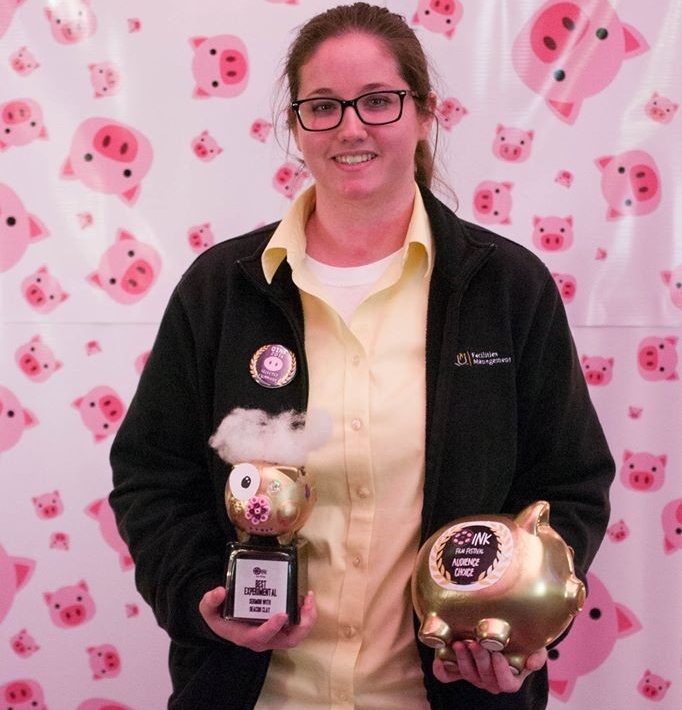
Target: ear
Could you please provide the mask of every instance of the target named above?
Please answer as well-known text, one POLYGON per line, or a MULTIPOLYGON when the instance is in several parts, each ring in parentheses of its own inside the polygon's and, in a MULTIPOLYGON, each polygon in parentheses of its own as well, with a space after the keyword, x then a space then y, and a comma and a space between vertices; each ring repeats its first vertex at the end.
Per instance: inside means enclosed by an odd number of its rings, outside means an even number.
POLYGON ((420 137, 421 140, 425 140, 428 136, 431 130, 435 118, 437 105, 438 101, 435 92, 429 91, 425 101, 425 112, 419 114, 422 130, 420 137))

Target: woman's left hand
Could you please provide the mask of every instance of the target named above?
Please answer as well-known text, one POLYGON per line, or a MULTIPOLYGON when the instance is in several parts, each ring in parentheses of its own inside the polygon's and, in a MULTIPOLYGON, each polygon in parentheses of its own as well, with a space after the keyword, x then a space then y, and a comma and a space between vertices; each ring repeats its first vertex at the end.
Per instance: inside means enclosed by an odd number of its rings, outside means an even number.
POLYGON ((454 643, 452 647, 457 659, 456 664, 436 658, 433 664, 433 671, 435 676, 439 681, 447 683, 459 680, 465 680, 472 684, 493 694, 517 692, 529 674, 542 668, 547 660, 547 650, 543 648, 533 653, 527 658, 524 670, 518 675, 513 674, 506 659, 501 653, 488 651, 475 641, 459 641, 454 643))

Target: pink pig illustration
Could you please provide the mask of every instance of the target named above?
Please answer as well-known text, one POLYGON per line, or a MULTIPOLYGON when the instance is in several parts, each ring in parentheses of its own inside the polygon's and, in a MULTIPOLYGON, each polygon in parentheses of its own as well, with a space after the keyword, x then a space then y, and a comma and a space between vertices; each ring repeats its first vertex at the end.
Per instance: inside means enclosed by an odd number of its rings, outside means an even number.
POLYGON ((665 271, 661 272, 661 277, 664 283, 668 288, 670 299, 674 306, 682 309, 682 263, 670 271, 665 271))
POLYGON ((499 158, 508 162, 518 163, 527 160, 531 152, 532 142, 534 135, 534 131, 521 129, 498 124, 496 128, 496 132, 492 148, 494 155, 499 158))
POLYGON ((666 97, 654 92, 645 107, 645 114, 654 121, 661 124, 667 124, 671 122, 679 108, 679 104, 666 97))
POLYGON ((8 450, 17 444, 22 436, 25 429, 36 425, 38 421, 34 414, 28 409, 23 407, 13 392, 5 387, 0 385, 0 453, 8 450))
POLYGON ((36 496, 32 498, 37 516, 41 519, 53 519, 62 514, 64 509, 60 494, 58 490, 36 496))
POLYGON ((606 216, 607 220, 614 220, 624 216, 649 214, 658 207, 662 195, 660 172, 652 156, 643 150, 631 150, 616 156, 609 155, 598 158, 595 162, 601 173, 601 190, 608 206, 606 216))
POLYGON ((0 104, 0 152, 14 146, 23 146, 37 139, 48 139, 48 133, 44 124, 42 108, 37 102, 29 98, 19 98, 0 104))
POLYGON ((462 120, 463 117, 468 114, 468 111, 458 99, 454 97, 447 97, 436 106, 436 117, 440 126, 449 131, 462 120))
POLYGON ((77 128, 72 141, 69 155, 62 167, 60 175, 63 179, 79 179, 90 189, 107 194, 117 194, 127 205, 133 205, 138 198, 141 190, 141 183, 151 167, 153 156, 152 148, 147 138, 134 128, 108 118, 96 117, 84 120, 77 128))
POLYGON ((661 515, 661 520, 664 536, 664 541, 663 546, 666 554, 670 554, 678 550, 682 549, 682 497, 671 501, 665 505, 661 515))
POLYGON ((191 145, 192 150, 196 157, 205 162, 210 162, 224 151, 218 144, 215 138, 210 134, 208 130, 204 130, 192 140, 191 145))
POLYGON ((96 63, 92 63, 88 65, 90 75, 90 79, 94 92, 94 97, 99 98, 116 95, 121 87, 121 74, 118 68, 110 61, 96 63))
POLYGON ((44 382, 53 374, 62 367, 62 363, 56 359, 51 348, 44 343, 40 335, 37 335, 31 338, 29 342, 19 347, 15 354, 15 360, 20 369, 28 378, 34 382, 44 382))
POLYGON ((0 242, 2 246, 0 253, 0 273, 8 270, 20 260, 29 245, 49 236, 49 232, 43 223, 32 214, 28 213, 18 195, 8 185, 0 183, 0 242))
POLYGON ((463 14, 463 6, 459 0, 420 0, 412 18, 412 23, 421 25, 426 29, 436 33, 443 34, 446 38, 450 39, 454 36, 457 24, 461 21, 463 14))
POLYGON ((2 545, 0 545, 0 622, 2 622, 7 615, 12 605, 16 593, 26 585, 30 579, 35 569, 35 561, 31 559, 22 557, 10 556, 6 551, 2 545))
POLYGON ((663 337, 651 336, 642 340, 638 347, 637 362, 639 374, 647 381, 671 381, 678 380, 679 376, 676 369, 678 362, 678 356, 676 348, 678 340, 677 336, 669 336, 663 337))
POLYGON ((11 22, 15 11, 26 0, 0 0, 0 38, 5 34, 11 22))
MULTIPOLYGON (((26 46, 22 46, 10 55, 10 67, 20 76, 27 76, 40 67, 40 64, 26 46)), ((0 9, 0 16, 2 12, 0 9)))
POLYGON ((121 662, 120 655, 116 647, 110 644, 102 644, 100 645, 87 647, 86 651, 89 658, 89 664, 92 671, 94 680, 117 677, 121 671, 121 662))
POLYGON ((197 253, 201 253, 214 244, 215 239, 211 227, 211 223, 202 223, 189 228, 187 236, 189 244, 192 250, 197 253))
POLYGON ((43 689, 37 681, 30 679, 17 679, 0 686, 0 699, 4 704, 3 710, 7 707, 7 710, 49 710, 45 702, 43 689))
POLYGON ((90 698, 79 704, 75 710, 134 710, 130 707, 119 702, 102 698, 90 698))
POLYGON ((26 629, 22 629, 16 634, 10 638, 10 645, 13 651, 21 658, 28 658, 38 651, 40 647, 26 629))
POLYGON ((122 570, 127 570, 132 568, 134 564, 127 547, 120 535, 117 528, 113 511, 106 498, 95 500, 95 501, 88 506, 85 511, 87 515, 95 519, 100 524, 100 530, 105 542, 119 555, 119 561, 122 570))
POLYGON ((138 240, 135 236, 119 228, 114 245, 108 248, 102 257, 97 271, 90 274, 86 280, 100 288, 115 301, 122 304, 133 304, 142 299, 150 290, 158 277, 161 267, 161 259, 156 249, 138 240))
POLYGON ((68 551, 70 546, 70 536, 66 533, 57 531, 50 534, 49 545, 50 549, 54 549, 59 550, 68 551))
POLYGON ((581 358, 581 364, 584 376, 588 385, 605 386, 611 382, 613 373, 614 362, 614 358, 610 357, 606 358, 599 356, 591 356, 583 355, 581 358))
POLYGON ((90 6, 90 0, 57 0, 45 8, 45 15, 50 23, 51 33, 55 40, 61 44, 75 44, 91 36, 97 30, 97 20, 90 6))
POLYGON ((628 538, 630 532, 629 528, 623 519, 621 519, 608 527, 606 532, 608 537, 612 542, 617 543, 621 542, 628 538))
POLYGON ((572 125, 578 116, 584 99, 602 91, 614 80, 624 60, 634 57, 648 50, 649 45, 640 32, 630 25, 621 22, 610 3, 605 0, 593 0, 588 4, 559 0, 548 0, 536 11, 515 39, 512 50, 512 62, 515 70, 526 86, 544 98, 551 111, 563 121, 572 125))
POLYGON ((638 492, 654 492, 661 488, 665 480, 667 460, 667 455, 656 455, 646 452, 633 452, 625 449, 623 456, 623 461, 619 473, 620 479, 625 487, 638 492))
POLYGON ((232 35, 225 34, 209 37, 194 37, 190 38, 190 44, 194 51, 192 66, 192 73, 196 83, 193 94, 194 98, 203 99, 213 97, 231 98, 242 93, 247 85, 249 77, 249 62, 246 47, 240 38, 232 35))
POLYGON ((637 691, 645 698, 649 700, 658 702, 664 698, 671 684, 671 681, 665 680, 662 676, 652 673, 648 668, 644 673, 637 686, 637 691))
POLYGON ((559 291, 563 303, 567 304, 572 302, 576 294, 577 288, 577 281, 573 275, 563 273, 553 272, 552 275, 559 291))
POLYGON ((578 615, 568 636, 549 652, 548 668, 550 693, 566 702, 573 692, 578 678, 591 672, 603 664, 610 654, 617 640, 628 636, 640 630, 641 624, 632 611, 622 604, 614 602, 607 588, 597 576, 591 572, 587 574, 588 594, 583 611, 578 615))
POLYGON ((76 584, 62 587, 54 592, 46 592, 42 595, 48 607, 50 618, 55 625, 65 629, 74 628, 92 619, 96 612, 95 604, 89 592, 88 585, 83 579, 76 584))
POLYGON ((512 206, 511 190, 514 184, 510 182, 499 182, 487 180, 478 184, 474 191, 473 208, 477 220, 483 224, 511 224, 510 213, 512 206))
POLYGON ((250 128, 250 136, 262 143, 266 142, 273 128, 273 124, 265 119, 260 118, 253 121, 250 128))
POLYGON ((63 290, 60 283, 54 276, 50 274, 46 266, 42 266, 34 273, 25 278, 22 282, 21 289, 23 295, 29 306, 39 313, 45 314, 51 312, 55 309, 70 296, 63 290))
POLYGON ((280 166, 274 175, 272 183, 274 188, 283 195, 292 201, 310 174, 306 169, 291 162, 287 162, 280 166))
POLYGON ((572 246, 574 237, 572 216, 563 217, 553 216, 541 217, 533 216, 533 225, 534 229, 532 237, 533 243, 537 248, 544 251, 555 252, 564 251, 568 249, 572 246))
POLYGON ((73 402, 73 406, 79 410, 82 420, 86 427, 92 431, 95 441, 100 442, 117 431, 121 424, 125 413, 125 407, 121 399, 112 388, 105 386, 97 386, 83 396, 78 398, 73 402))

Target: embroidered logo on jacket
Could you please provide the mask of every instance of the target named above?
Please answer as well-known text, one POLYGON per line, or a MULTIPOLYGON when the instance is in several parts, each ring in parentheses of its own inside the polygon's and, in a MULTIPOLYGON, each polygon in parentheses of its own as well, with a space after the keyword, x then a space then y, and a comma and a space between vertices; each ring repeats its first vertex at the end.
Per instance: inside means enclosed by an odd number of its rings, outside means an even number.
POLYGON ((503 364, 510 364, 512 360, 511 356, 504 356, 495 351, 484 351, 478 352, 470 351, 458 352, 454 363, 457 367, 466 366, 491 366, 503 364))

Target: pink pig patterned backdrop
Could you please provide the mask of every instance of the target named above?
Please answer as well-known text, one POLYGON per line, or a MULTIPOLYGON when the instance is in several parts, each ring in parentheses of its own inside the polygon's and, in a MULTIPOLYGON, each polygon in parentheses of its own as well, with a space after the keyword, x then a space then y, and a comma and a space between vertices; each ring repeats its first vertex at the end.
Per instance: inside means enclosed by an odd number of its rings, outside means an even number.
MULTIPOLYGON (((274 81, 295 26, 334 3, 327 0, 171 0, 157 3, 127 0, 0 0, 0 708, 19 710, 161 710, 169 693, 165 637, 135 590, 133 564, 115 528, 107 497, 110 487, 109 446, 127 408, 170 290, 195 256, 212 244, 279 217, 311 177, 275 138, 274 81)), ((682 12, 679 0, 386 0, 415 28, 437 69, 439 144, 442 170, 458 197, 460 213, 528 246, 546 262, 560 286, 591 391, 619 467, 608 534, 590 574, 590 596, 569 638, 550 654, 551 708, 682 709, 682 363, 682 81, 679 68, 682 12)))

